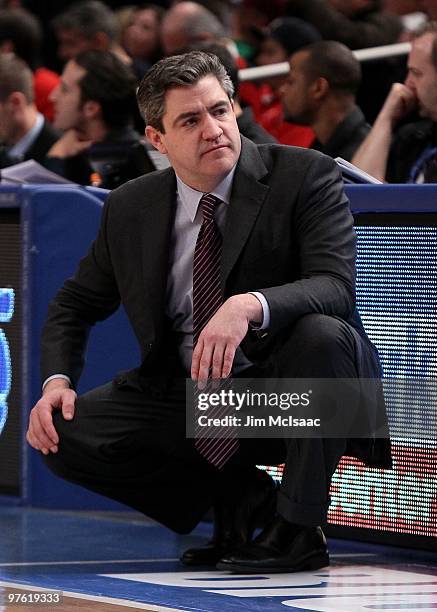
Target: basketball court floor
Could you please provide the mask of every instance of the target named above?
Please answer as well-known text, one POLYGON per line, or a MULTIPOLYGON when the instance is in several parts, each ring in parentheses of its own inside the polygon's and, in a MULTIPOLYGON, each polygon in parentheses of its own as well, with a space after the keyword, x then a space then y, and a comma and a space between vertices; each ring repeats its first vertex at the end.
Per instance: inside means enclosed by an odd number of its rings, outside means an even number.
POLYGON ((91 513, 47 511, 0 506, 0 612, 35 610, 110 612, 126 610, 172 610, 196 612, 244 612, 297 611, 339 612, 436 611, 437 607, 437 553, 374 545, 343 540, 330 540, 331 566, 320 571, 291 574, 244 576, 205 569, 189 570, 178 562, 179 554, 186 548, 206 540, 211 526, 203 523, 190 536, 178 536, 135 513, 91 513))

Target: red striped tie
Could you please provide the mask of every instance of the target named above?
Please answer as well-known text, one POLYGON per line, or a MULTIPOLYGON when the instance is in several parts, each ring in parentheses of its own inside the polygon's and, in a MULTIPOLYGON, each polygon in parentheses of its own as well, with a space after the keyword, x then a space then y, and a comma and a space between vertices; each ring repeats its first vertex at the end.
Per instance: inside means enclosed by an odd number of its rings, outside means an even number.
MULTIPOLYGON (((222 239, 214 219, 214 208, 222 201, 211 194, 205 194, 199 202, 202 209, 203 219, 195 247, 193 265, 193 348, 197 343, 199 336, 205 326, 221 306, 223 302, 220 279, 220 271, 222 244, 222 239)), ((217 438, 196 437, 195 444, 198 451, 211 463, 221 469, 238 448, 238 441, 229 429, 226 433, 231 437, 217 438)), ((213 417, 225 416, 228 410, 227 406, 219 407, 213 417)), ((229 381, 224 381, 225 386, 229 388, 229 381)), ((208 386, 203 392, 211 391, 208 386)), ((220 391, 223 387, 214 390, 215 392, 220 391)))

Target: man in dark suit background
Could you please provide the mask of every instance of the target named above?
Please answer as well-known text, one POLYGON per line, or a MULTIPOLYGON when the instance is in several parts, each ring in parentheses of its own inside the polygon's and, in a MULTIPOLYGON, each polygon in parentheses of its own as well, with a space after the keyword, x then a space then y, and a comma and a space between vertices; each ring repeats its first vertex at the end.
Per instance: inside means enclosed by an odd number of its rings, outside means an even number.
POLYGON ((24 61, 11 54, 0 56, 0 142, 3 146, 0 155, 0 167, 6 167, 25 160, 33 159, 39 162, 43 161, 47 152, 59 137, 59 133, 51 126, 37 110, 34 102, 33 79, 32 73, 24 61))
MULTIPOLYGON (((214 508, 214 536, 208 546, 186 550, 181 560, 188 565, 214 564, 233 571, 262 572, 315 569, 330 563, 321 525, 326 519, 331 478, 341 456, 348 452, 374 466, 390 466, 390 453, 387 440, 333 438, 240 441, 220 467, 185 434, 185 376, 204 384, 209 377, 320 378, 350 378, 379 376, 377 353, 367 338, 355 309, 355 239, 351 215, 335 162, 317 152, 276 145, 256 145, 240 137, 232 105, 232 83, 216 56, 195 51, 159 61, 146 75, 138 91, 139 106, 146 121, 146 134, 154 146, 168 157, 173 167, 132 181, 112 192, 105 205, 100 232, 74 277, 68 280, 52 302, 42 341, 43 396, 31 412, 27 440, 43 453, 50 468, 58 475, 127 504, 179 532, 189 532, 212 504, 214 508), (77 398, 74 390, 83 365, 84 346, 90 326, 110 315, 122 302, 143 350, 140 368, 121 374, 115 381, 77 398), (220 245, 220 301, 214 313, 199 325, 193 300, 193 277, 198 279, 196 252, 206 222, 220 245), (271 479, 255 464, 285 462, 284 476, 277 498, 271 479), (261 519, 264 528, 252 543, 253 530, 261 519), (208 218, 206 202, 215 202, 213 217, 208 218)), ((369 423, 385 414, 378 396, 363 407, 369 423)), ((195 296, 200 289, 195 279, 195 296)))

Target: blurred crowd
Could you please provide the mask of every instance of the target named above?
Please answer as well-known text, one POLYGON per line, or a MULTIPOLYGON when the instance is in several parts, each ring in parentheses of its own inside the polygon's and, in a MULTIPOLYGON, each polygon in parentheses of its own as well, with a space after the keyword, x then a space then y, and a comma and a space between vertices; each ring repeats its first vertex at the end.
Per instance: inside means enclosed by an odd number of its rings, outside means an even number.
POLYGON ((393 182, 437 182, 437 7, 437 0, 240 0, 158 1, 141 5, 121 1, 3 0, 0 4, 0 169, 31 158, 70 180, 83 184, 113 188, 130 179, 166 165, 167 161, 144 140, 144 120, 139 116, 135 97, 137 86, 149 67, 162 57, 198 48, 218 55, 232 78, 236 92, 234 103, 241 133, 257 143, 277 142, 289 145, 315 148, 333 157, 341 156, 381 179, 393 182), (352 50, 409 41, 412 46, 409 55, 359 63, 352 50), (289 74, 239 83, 238 73, 241 68, 288 62, 289 74))

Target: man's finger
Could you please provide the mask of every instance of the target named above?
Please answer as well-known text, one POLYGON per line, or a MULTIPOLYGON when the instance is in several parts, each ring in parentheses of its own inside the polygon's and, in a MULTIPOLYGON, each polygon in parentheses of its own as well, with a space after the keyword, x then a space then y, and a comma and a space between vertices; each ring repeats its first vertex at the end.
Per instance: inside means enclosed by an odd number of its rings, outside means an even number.
POLYGON ((217 344, 214 348, 212 359, 212 379, 217 380, 221 378, 222 376, 223 365, 224 347, 223 345, 217 344))
POLYGON ((199 365, 199 369, 198 380, 203 381, 207 381, 208 377, 209 377, 210 371, 212 365, 213 347, 204 342, 202 353, 200 357, 199 365))
POLYGON ((67 397, 65 397, 64 398, 62 405, 62 414, 64 418, 64 419, 69 420, 73 419, 75 411, 75 393, 71 394, 69 393, 67 397))
POLYGON ((193 380, 197 380, 199 376, 200 357, 202 353, 203 347, 203 339, 199 338, 193 352, 191 370, 191 376, 193 380))
POLYGON ((231 373, 235 355, 236 350, 233 346, 228 344, 225 350, 223 360, 223 364, 221 376, 223 378, 228 378, 231 373))
POLYGON ((53 446, 53 442, 50 438, 45 431, 43 426, 41 423, 38 415, 34 415, 32 421, 32 437, 34 442, 33 446, 38 449, 47 448, 53 446))

